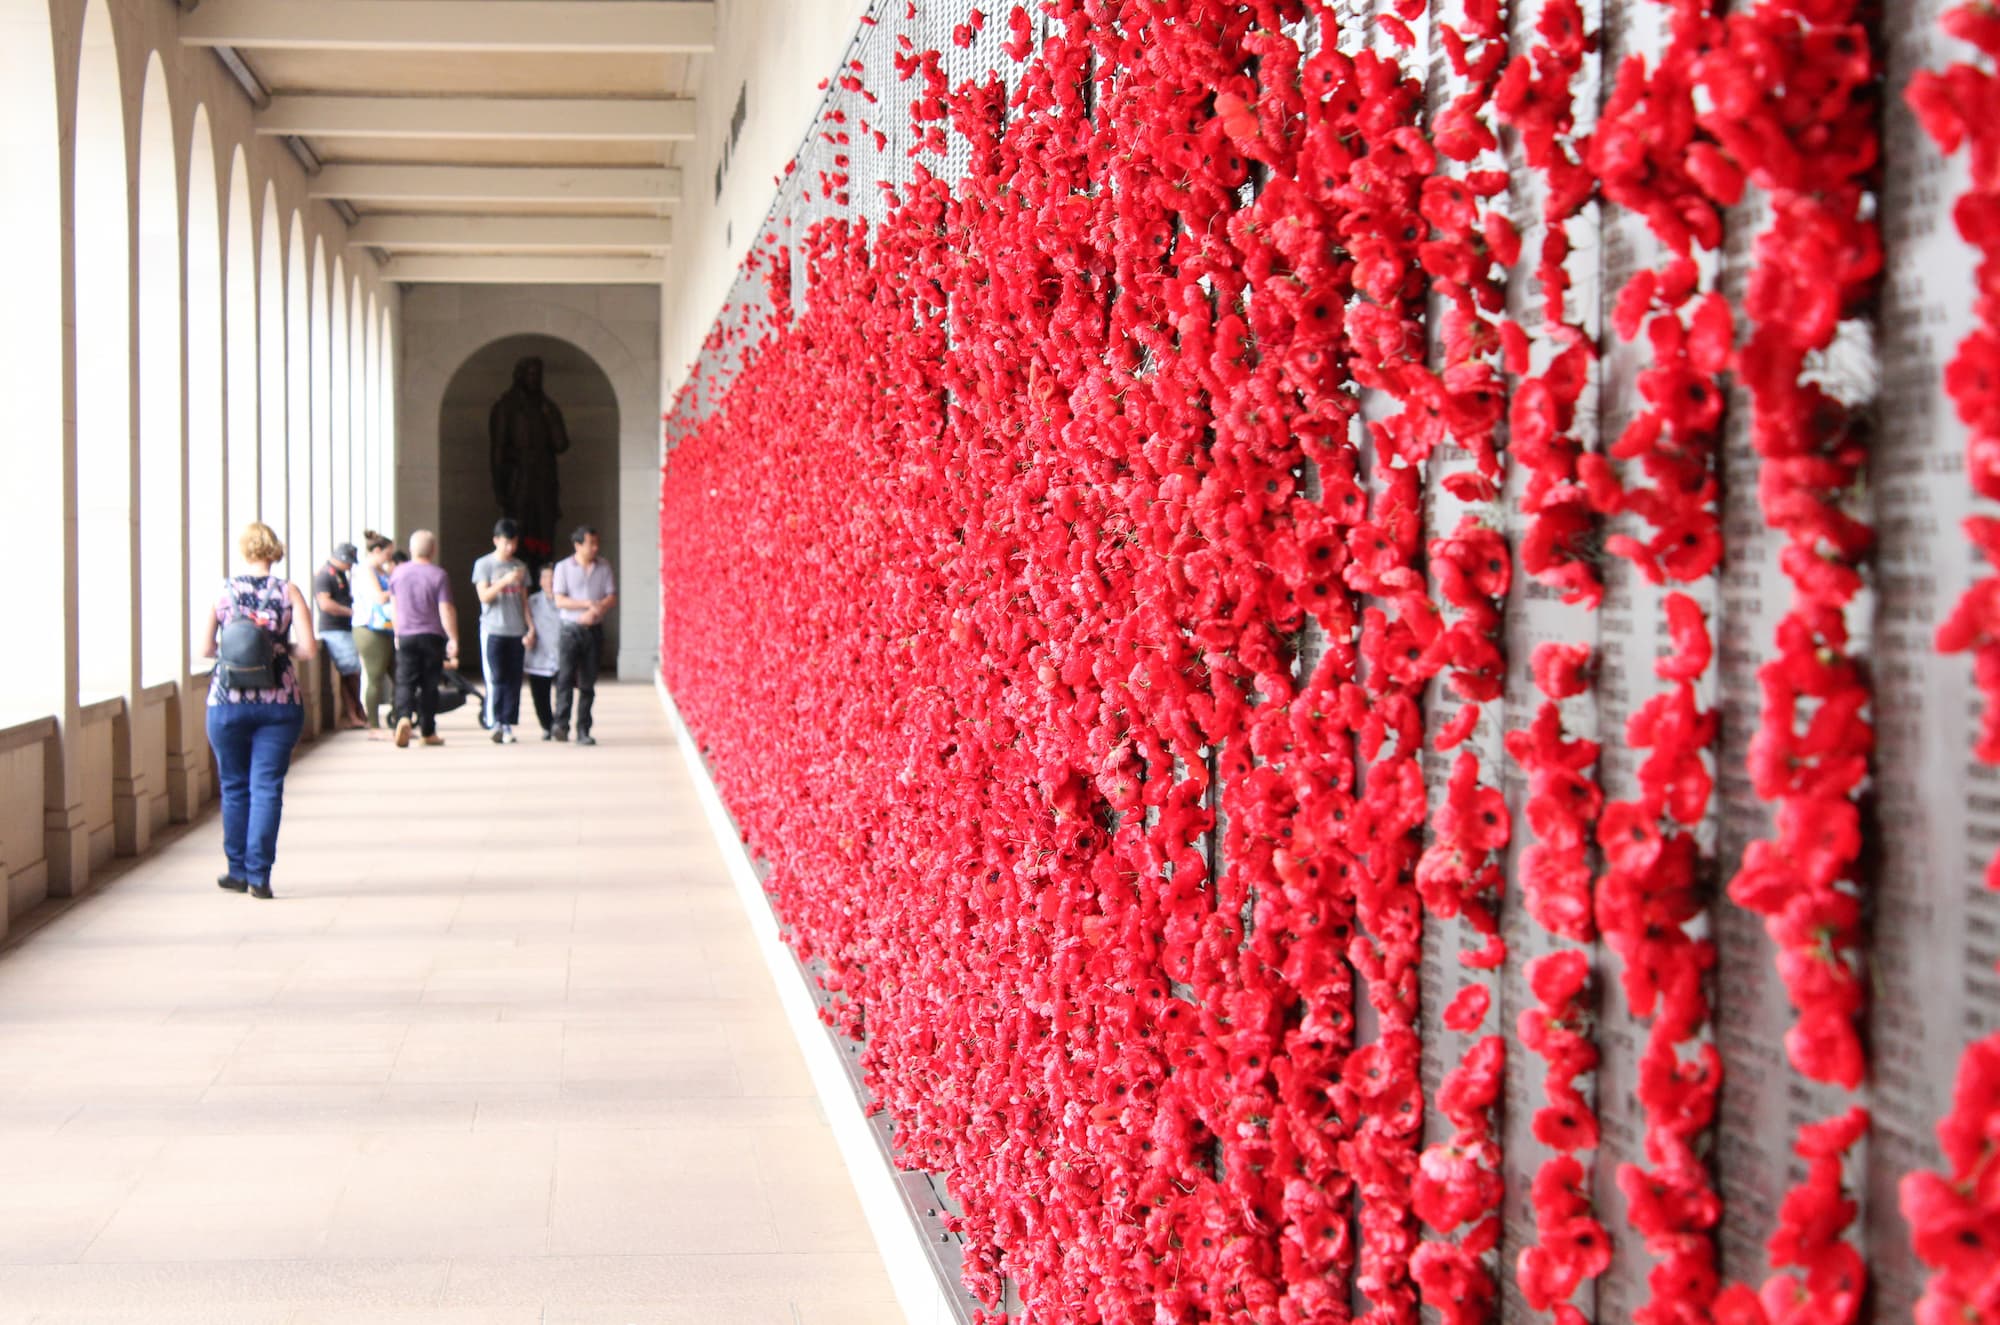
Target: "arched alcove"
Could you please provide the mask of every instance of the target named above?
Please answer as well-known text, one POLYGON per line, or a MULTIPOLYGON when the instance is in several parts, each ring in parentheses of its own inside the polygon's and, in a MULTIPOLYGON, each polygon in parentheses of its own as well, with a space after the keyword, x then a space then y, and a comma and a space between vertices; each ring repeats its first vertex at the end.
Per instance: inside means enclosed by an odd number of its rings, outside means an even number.
MULTIPOLYGON (((62 325, 62 247, 60 142, 53 44, 46 5, 38 3, 0 8, 0 158, 6 162, 7 184, 0 191, 0 241, 11 254, 32 256, 11 266, 7 283, 8 315, 0 324, 0 385, 14 415, 9 428, 0 431, 0 516, 21 547, 53 547, 61 535, 63 478, 62 325)), ((62 703, 64 652, 55 633, 36 647, 0 650, 0 720, 57 712, 62 703)), ((16 577, 21 621, 58 622, 63 612, 61 576, 52 573, 16 577)))
MULTIPOLYGON (((296 211, 290 219, 285 281, 286 335, 285 339, 287 468, 285 501, 266 519, 277 525, 281 540, 287 544, 293 562, 311 555, 296 548, 301 544, 310 545, 310 510, 312 439, 310 308, 310 288, 307 283, 307 243, 302 219, 296 211)), ((296 565, 288 568, 295 577, 301 573, 296 565)))
POLYGON ((358 503, 361 508, 360 522, 364 528, 381 529, 380 488, 380 417, 379 326, 375 296, 371 293, 366 296, 365 312, 360 322, 362 379, 365 401, 362 414, 364 435, 362 474, 358 503))
POLYGON ((347 448, 349 472, 343 527, 358 539, 363 530, 370 526, 370 514, 363 499, 369 482, 367 445, 368 419, 366 390, 367 370, 364 331, 365 321, 362 288, 357 276, 350 278, 346 301, 348 326, 346 371, 349 424, 347 448))
POLYGON ((108 0, 98 0, 85 9, 78 76, 74 176, 78 635, 80 687, 86 700, 127 692, 133 679, 132 583, 131 214, 121 77, 108 0))
MULTIPOLYGON (((443 547, 443 563, 453 576, 455 590, 469 603, 471 562, 491 549, 491 527, 499 515, 490 475, 488 418, 494 402, 511 387, 514 364, 523 357, 538 356, 544 361, 544 390, 562 409, 572 446, 560 463, 562 517, 559 526, 557 556, 567 555, 567 531, 585 522, 598 528, 607 557, 618 545, 618 451, 620 414, 616 394, 604 367, 574 343, 550 335, 526 334, 496 339, 473 353, 451 376, 444 392, 439 418, 439 532, 443 547)), ((606 625, 605 666, 609 669, 617 657, 618 613, 606 625)))
POLYGON ((337 255, 333 260, 330 277, 328 322, 330 370, 328 382, 330 417, 330 449, 325 472, 329 483, 323 544, 314 546, 314 558, 326 557, 332 544, 358 535, 360 530, 352 525, 350 504, 352 468, 348 339, 347 286, 345 264, 337 255))
MULTIPOLYGON (((190 614, 204 611, 224 573, 225 467, 225 376, 223 250, 217 203, 217 181, 212 134, 205 108, 197 108, 191 131, 187 212, 186 280, 187 298, 187 560, 190 614)), ((190 660, 198 643, 190 620, 190 660)))
POLYGON ((397 498, 396 477, 399 460, 399 440, 396 407, 398 375, 395 348, 395 327, 386 307, 380 315, 377 357, 378 405, 377 528, 385 532, 399 526, 400 516, 397 498))
MULTIPOLYGON (((259 240, 259 284, 260 478, 256 517, 274 525, 284 524, 288 461, 287 436, 289 427, 287 334, 289 320, 285 271, 285 236, 274 185, 267 184, 259 240)), ((234 519, 232 534, 248 522, 253 513, 247 510, 234 519)))
POLYGON ((182 583, 182 449, 183 367, 181 287, 182 235, 172 107, 157 54, 148 61, 143 86, 139 142, 138 236, 139 500, 137 577, 139 604, 141 682, 149 685, 178 677, 185 658, 180 592, 182 583))
POLYGON ((436 521, 441 497, 448 491, 436 428, 446 388, 463 364, 491 341, 502 337, 539 335, 563 341, 587 353, 610 380, 619 410, 621 435, 618 441, 619 538, 604 547, 628 592, 619 613, 618 673, 637 680, 650 676, 657 648, 657 610, 634 596, 658 571, 659 394, 657 298, 641 304, 630 291, 615 287, 415 286, 403 291, 395 323, 395 334, 407 341, 407 349, 386 361, 399 378, 393 385, 396 426, 403 430, 395 473, 397 501, 409 504, 401 517, 406 526, 436 521))
POLYGON ((230 532, 253 516, 258 508, 260 462, 259 443, 258 284, 252 193, 244 154, 239 147, 232 156, 226 221, 225 306, 227 424, 225 437, 226 505, 223 521, 221 568, 226 573, 230 532))
POLYGON ((295 517, 288 540, 294 577, 308 579, 325 554, 330 523, 331 425, 331 354, 329 338, 329 301, 325 244, 317 237, 313 242, 308 307, 309 383, 311 410, 304 484, 295 484, 295 501, 302 502, 305 519, 295 517))

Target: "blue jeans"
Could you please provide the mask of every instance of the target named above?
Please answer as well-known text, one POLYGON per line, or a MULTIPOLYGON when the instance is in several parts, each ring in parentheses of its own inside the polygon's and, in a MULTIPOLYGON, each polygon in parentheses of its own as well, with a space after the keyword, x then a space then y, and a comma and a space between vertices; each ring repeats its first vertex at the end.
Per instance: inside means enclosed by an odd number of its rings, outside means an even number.
POLYGON ((486 674, 489 689, 487 709, 493 726, 510 726, 518 725, 524 661, 524 642, 521 636, 484 635, 486 674))
POLYGON ((339 675, 344 676, 360 675, 362 669, 361 659, 351 629, 327 630, 318 636, 339 675))
POLYGON ((215 704, 207 709, 207 734, 217 762, 226 857, 230 876, 252 884, 268 886, 282 811, 284 778, 305 720, 301 705, 277 703, 215 704))

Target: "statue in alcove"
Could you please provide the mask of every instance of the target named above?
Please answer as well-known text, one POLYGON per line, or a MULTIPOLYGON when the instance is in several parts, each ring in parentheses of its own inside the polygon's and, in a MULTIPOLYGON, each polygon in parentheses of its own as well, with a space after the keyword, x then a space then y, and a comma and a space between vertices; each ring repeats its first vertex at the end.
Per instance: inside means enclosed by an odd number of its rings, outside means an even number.
POLYGON ((514 365, 512 386, 495 401, 489 416, 490 460, 494 493, 502 514, 516 520, 522 529, 521 558, 537 568, 552 561, 556 529, 561 519, 558 457, 568 451, 570 442, 561 410, 543 390, 543 360, 536 356, 524 357, 514 365))

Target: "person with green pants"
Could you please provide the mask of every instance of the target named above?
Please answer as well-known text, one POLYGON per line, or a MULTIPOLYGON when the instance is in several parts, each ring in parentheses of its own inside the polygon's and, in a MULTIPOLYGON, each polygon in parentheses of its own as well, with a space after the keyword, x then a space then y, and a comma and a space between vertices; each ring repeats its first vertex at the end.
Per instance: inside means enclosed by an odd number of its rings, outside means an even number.
POLYGON ((352 577, 353 607, 353 636, 363 667, 362 707, 367 727, 372 733, 381 731, 380 708, 394 703, 395 647, 393 629, 393 605, 387 587, 395 547, 391 540, 371 530, 365 535, 362 561, 352 577))

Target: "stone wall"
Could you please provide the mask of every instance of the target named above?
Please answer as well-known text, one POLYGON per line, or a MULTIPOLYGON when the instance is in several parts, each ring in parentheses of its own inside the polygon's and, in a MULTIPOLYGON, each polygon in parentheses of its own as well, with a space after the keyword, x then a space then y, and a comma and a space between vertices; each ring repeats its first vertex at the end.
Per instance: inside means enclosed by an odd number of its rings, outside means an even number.
MULTIPOLYGON (((408 287, 403 300, 397 409, 401 464, 398 475, 399 539, 417 527, 441 528, 451 511, 489 505, 483 448, 484 410, 506 385, 505 364, 476 408, 458 403, 448 417, 445 407, 454 380, 482 350, 513 337, 543 337, 565 343, 601 372, 614 397, 613 486, 601 514, 586 503, 606 499, 589 491, 589 451, 565 460, 565 525, 587 518, 598 524, 624 596, 614 634, 618 675, 627 679, 648 680, 657 665, 658 630, 652 587, 658 578, 657 501, 660 430, 658 295, 649 287, 421 286, 408 287), (449 417, 453 439, 444 437, 449 417)), ((568 383, 551 377, 547 389, 566 410, 583 399, 585 368, 578 362, 568 383)), ((573 439, 587 446, 611 420, 600 406, 569 420, 573 439)), ((471 566, 462 549, 446 548, 447 565, 460 577, 471 566)), ((452 525, 472 529, 461 514, 452 525)))

